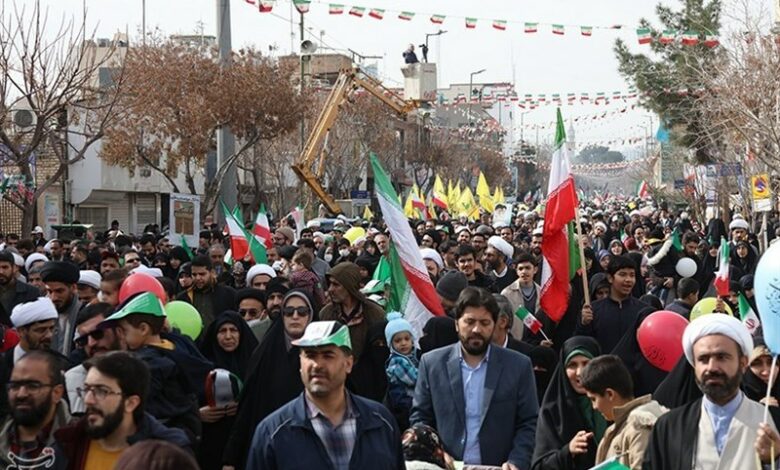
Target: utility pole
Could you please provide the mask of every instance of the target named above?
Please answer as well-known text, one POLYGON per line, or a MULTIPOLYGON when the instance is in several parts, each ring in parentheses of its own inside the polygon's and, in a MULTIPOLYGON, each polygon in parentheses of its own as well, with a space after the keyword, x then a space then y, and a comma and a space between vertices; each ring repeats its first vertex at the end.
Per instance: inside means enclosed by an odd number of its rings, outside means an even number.
MULTIPOLYGON (((311 55, 305 58, 303 48, 303 41, 305 40, 304 17, 303 13, 299 11, 300 20, 299 24, 300 42, 300 93, 302 96, 304 92, 305 68, 305 60, 311 60, 311 55)), ((303 152, 305 141, 305 119, 302 111, 300 123, 300 152, 303 152)))
POLYGON ((146 0, 142 0, 142 45, 146 46, 146 0))
MULTIPOLYGON (((220 65, 224 68, 230 67, 232 50, 230 16, 230 0, 217 0, 217 33, 220 65)), ((231 209, 237 202, 237 178, 235 161, 228 166, 223 175, 220 187, 219 198, 231 209)), ((222 168, 235 152, 235 140, 233 134, 227 126, 223 126, 217 132, 217 169, 222 168)), ((217 212, 220 225, 224 223, 226 215, 221 210, 217 212)), ((242 225, 244 221, 239 221, 242 225)))

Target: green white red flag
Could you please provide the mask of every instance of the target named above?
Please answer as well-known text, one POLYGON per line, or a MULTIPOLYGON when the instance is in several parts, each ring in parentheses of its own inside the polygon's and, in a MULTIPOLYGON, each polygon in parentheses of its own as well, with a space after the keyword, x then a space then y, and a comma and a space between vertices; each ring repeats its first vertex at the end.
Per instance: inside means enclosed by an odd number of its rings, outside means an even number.
POLYGON ((368 16, 377 19, 382 20, 384 17, 385 10, 383 9, 379 9, 375 8, 370 10, 368 16))
POLYGON ((699 36, 697 31, 687 30, 682 36, 682 44, 688 46, 692 46, 697 45, 699 41, 699 36))
MULTIPOLYGON (((293 0, 293 4, 298 12, 302 14, 306 13, 308 12, 310 8, 311 0, 293 0)), ((238 259, 240 258, 236 258, 234 255, 234 259, 238 259)))
POLYGON ((538 30, 538 23, 525 22, 524 27, 524 32, 527 33, 536 33, 538 30))
POLYGON ((355 16, 358 17, 363 17, 363 16, 365 12, 365 8, 363 7, 353 6, 349 11, 349 15, 355 16))
POLYGON ((651 44, 652 40, 651 32, 649 28, 638 28, 636 31, 638 39, 639 44, 643 45, 644 44, 651 44))
POLYGON ((592 36, 593 31, 593 27, 589 26, 581 26, 581 35, 584 36, 588 37, 592 36))
POLYGON ((541 308, 554 321, 560 321, 567 308, 570 292, 570 249, 568 223, 575 219, 575 210, 578 203, 573 176, 570 169, 570 158, 567 150, 565 129, 560 109, 558 108, 555 144, 550 170, 547 201, 545 209, 542 243, 542 270, 540 300, 541 308))
POLYGON ((672 44, 674 41, 676 37, 676 32, 675 30, 667 29, 668 30, 664 30, 659 39, 660 43, 665 45, 672 44))
POLYGON ((639 184, 637 190, 637 195, 640 199, 644 199, 648 197, 649 197, 649 186, 646 180, 642 180, 639 184))
POLYGON ((407 11, 403 11, 399 14, 398 18, 405 21, 411 21, 415 15, 415 13, 413 12, 407 11))
POLYGON ((760 322, 757 315, 756 315, 747 299, 743 293, 739 293, 738 302, 739 314, 743 323, 752 335, 760 325, 760 322))
POLYGON ((264 205, 261 205, 255 220, 253 228, 253 234, 260 243, 268 249, 273 248, 273 243, 270 228, 270 224, 268 219, 266 210, 264 205))
POLYGON ((477 20, 476 18, 467 17, 466 19, 465 17, 465 27, 469 29, 473 29, 476 28, 477 20))
POLYGON ((730 248, 729 244, 725 238, 721 238, 721 243, 719 251, 719 267, 716 273, 716 277, 713 283, 719 297, 728 297, 730 290, 730 248))
POLYGON ((329 14, 334 15, 340 15, 344 13, 344 5, 340 4, 329 4, 329 14))
POLYGON ((260 0, 259 5, 259 12, 264 13, 266 13, 271 12, 275 3, 275 0, 260 0))
POLYGON ((506 30, 507 22, 504 20, 494 20, 493 23, 493 28, 499 30, 503 31, 506 30))
POLYGON ((522 305, 516 310, 515 314, 532 333, 536 334, 540 331, 542 327, 542 323, 522 305))
POLYGON ((446 15, 435 14, 431 16, 430 21, 435 24, 441 24, 444 22, 446 15))
POLYGON ((433 316, 444 316, 444 310, 427 271, 414 235, 398 199, 389 176, 381 165, 377 157, 372 152, 370 159, 374 175, 377 199, 390 234, 393 248, 390 253, 391 277, 391 285, 399 300, 398 310, 404 314, 404 318, 410 322, 418 335, 421 334, 423 326, 433 316))
POLYGON ((560 24, 553 24, 552 26, 552 30, 553 34, 560 35, 564 35, 565 31, 565 29, 564 25, 560 24))
POLYGON ((249 243, 244 230, 240 223, 235 218, 234 214, 223 204, 222 206, 226 221, 230 243, 231 255, 234 260, 242 260, 249 252, 249 243))

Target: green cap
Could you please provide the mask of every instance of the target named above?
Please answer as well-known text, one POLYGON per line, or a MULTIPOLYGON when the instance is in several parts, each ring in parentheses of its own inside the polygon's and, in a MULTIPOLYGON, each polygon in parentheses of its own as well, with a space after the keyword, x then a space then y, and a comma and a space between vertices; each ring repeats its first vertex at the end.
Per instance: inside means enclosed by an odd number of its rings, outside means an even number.
POLYGON ((166 317, 163 305, 153 293, 147 292, 138 295, 134 297, 129 301, 119 310, 104 320, 105 322, 116 321, 125 317, 131 314, 140 314, 158 317, 166 317))
POLYGON ((303 348, 310 347, 317 347, 331 345, 352 350, 349 328, 345 325, 337 321, 317 321, 309 324, 306 329, 303 336, 299 339, 291 342, 292 344, 303 348))

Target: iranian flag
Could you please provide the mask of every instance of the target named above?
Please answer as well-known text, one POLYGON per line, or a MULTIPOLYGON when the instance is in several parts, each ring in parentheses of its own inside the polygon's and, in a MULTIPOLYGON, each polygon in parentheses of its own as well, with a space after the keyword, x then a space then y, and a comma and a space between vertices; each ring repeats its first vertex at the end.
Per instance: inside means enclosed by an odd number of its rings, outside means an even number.
POLYGON ((235 260, 243 260, 249 251, 249 243, 244 230, 240 223, 230 211, 223 205, 223 211, 225 215, 230 242, 231 257, 235 260))
POLYGON ((399 14, 398 18, 405 21, 411 21, 415 15, 415 12, 403 11, 399 14))
POLYGON ((522 305, 516 310, 515 314, 523 323, 533 334, 537 334, 542 328, 542 323, 522 305))
POLYGON ((564 35, 565 31, 565 29, 564 25, 560 24, 553 24, 552 26, 552 30, 553 34, 560 35, 564 35))
POLYGON ((426 206, 424 200, 420 196, 419 188, 415 184, 411 190, 410 194, 412 199, 412 207, 424 213, 426 206))
POLYGON ((421 335, 423 326, 433 316, 444 316, 444 310, 426 269, 415 238, 401 207, 389 176, 382 167, 377 157, 372 153, 370 158, 373 171, 377 198, 392 240, 390 253, 391 279, 392 296, 398 300, 395 306, 412 325, 417 335, 421 335))
POLYGON ((264 205, 261 205, 255 220, 252 232, 256 239, 267 249, 273 248, 273 243, 271 235, 270 226, 266 210, 264 205))
POLYGON ((246 0, 246 3, 253 5, 255 5, 255 0, 246 0))
POLYGON ((698 44, 699 40, 699 36, 696 31, 688 30, 682 36, 682 44, 688 46, 694 46, 698 44))
POLYGON ((524 25, 524 32, 527 33, 536 33, 538 30, 538 23, 534 23, 526 22, 524 25))
POLYGON ((638 41, 640 45, 649 44, 652 42, 651 32, 649 28, 638 28, 636 31, 638 41))
POLYGON ((507 21, 503 20, 494 20, 492 25, 494 29, 500 30, 502 31, 506 30, 507 21))
POLYGON ((445 19, 445 15, 435 14, 431 16, 430 21, 435 24, 441 24, 443 23, 445 19))
POLYGON ((568 223, 575 219, 575 209, 578 203, 569 161, 564 124, 560 109, 558 109, 556 130, 555 147, 550 167, 547 202, 545 208, 542 244, 542 270, 540 300, 541 307, 552 320, 558 322, 563 316, 569 303, 570 285, 570 256, 568 223))
POLYGON ((295 223, 296 229, 296 240, 300 238, 300 234, 303 228, 305 228, 304 213, 302 206, 296 206, 288 215, 292 217, 295 223))
POLYGON ((375 8, 370 10, 368 16, 377 19, 382 20, 384 17, 385 10, 383 9, 377 9, 375 8))
POLYGON ((471 29, 472 29, 476 28, 477 20, 476 18, 472 18, 469 17, 465 18, 465 24, 466 28, 471 29))
POLYGON ((717 295, 721 297, 728 297, 730 290, 730 248, 729 244, 725 238, 721 238, 721 243, 719 251, 719 265, 715 280, 714 280, 713 284, 716 289, 717 295))
POLYGON ((275 0, 261 0, 259 3, 259 12, 264 13, 266 13, 271 12, 275 3, 275 0))
POLYGON ((674 41, 676 37, 676 31, 674 30, 668 29, 663 31, 659 39, 660 43, 665 45, 672 44, 674 41))
POLYGON ((592 36, 593 31, 593 27, 589 26, 581 26, 581 35, 584 36, 588 37, 592 36))
MULTIPOLYGON (((303 14, 308 12, 310 7, 311 1, 312 0, 293 0, 293 4, 299 13, 303 14)), ((233 259, 241 259, 239 258, 233 257, 235 258, 233 259)))
POLYGON ((644 199, 648 197, 649 197, 649 186, 646 180, 642 180, 639 184, 637 190, 637 195, 640 199, 644 199))
POLYGON ((717 36, 713 35, 705 35, 705 38, 703 43, 706 47, 711 48, 717 47, 720 43, 719 44, 719 39, 717 36))
POLYGON ((743 293, 739 293, 738 300, 738 307, 741 320, 752 335, 760 325, 760 322, 757 315, 756 315, 747 299, 743 293))
POLYGON ((329 4, 329 14, 334 15, 339 15, 343 14, 344 10, 344 5, 340 4, 329 4))
POLYGON ((349 11, 349 15, 355 16, 358 17, 363 17, 363 16, 365 12, 365 7, 353 6, 349 11))

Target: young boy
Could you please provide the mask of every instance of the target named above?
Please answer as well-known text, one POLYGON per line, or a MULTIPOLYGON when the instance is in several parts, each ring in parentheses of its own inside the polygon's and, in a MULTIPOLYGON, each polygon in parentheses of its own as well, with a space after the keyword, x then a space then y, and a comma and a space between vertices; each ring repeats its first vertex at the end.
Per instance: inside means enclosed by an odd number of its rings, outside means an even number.
POLYGON ((146 410, 156 418, 168 426, 180 428, 186 432, 193 443, 198 442, 201 434, 201 425, 198 412, 197 383, 201 384, 200 390, 205 380, 195 382, 190 371, 194 370, 193 364, 203 358, 189 357, 193 352, 185 350, 184 345, 165 339, 161 336, 166 317, 162 304, 154 294, 146 292, 129 299, 120 310, 107 318, 104 322, 116 322, 129 350, 148 365, 151 377, 146 410))
POLYGON ((581 372, 580 381, 594 409, 598 411, 609 421, 614 422, 607 429, 597 448, 596 465, 619 455, 619 460, 632 469, 641 469, 643 457, 653 427, 658 418, 668 410, 653 400, 649 394, 638 398, 634 397, 633 385, 630 373, 619 357, 612 355, 602 355, 591 360, 581 372))
POLYGON ((419 361, 417 357, 414 337, 411 324, 398 312, 390 312, 387 316, 388 322, 385 328, 385 336, 390 353, 386 366, 386 372, 388 379, 388 399, 391 411, 395 415, 401 429, 406 429, 408 425, 408 420, 414 396, 414 392, 418 376, 419 361))

